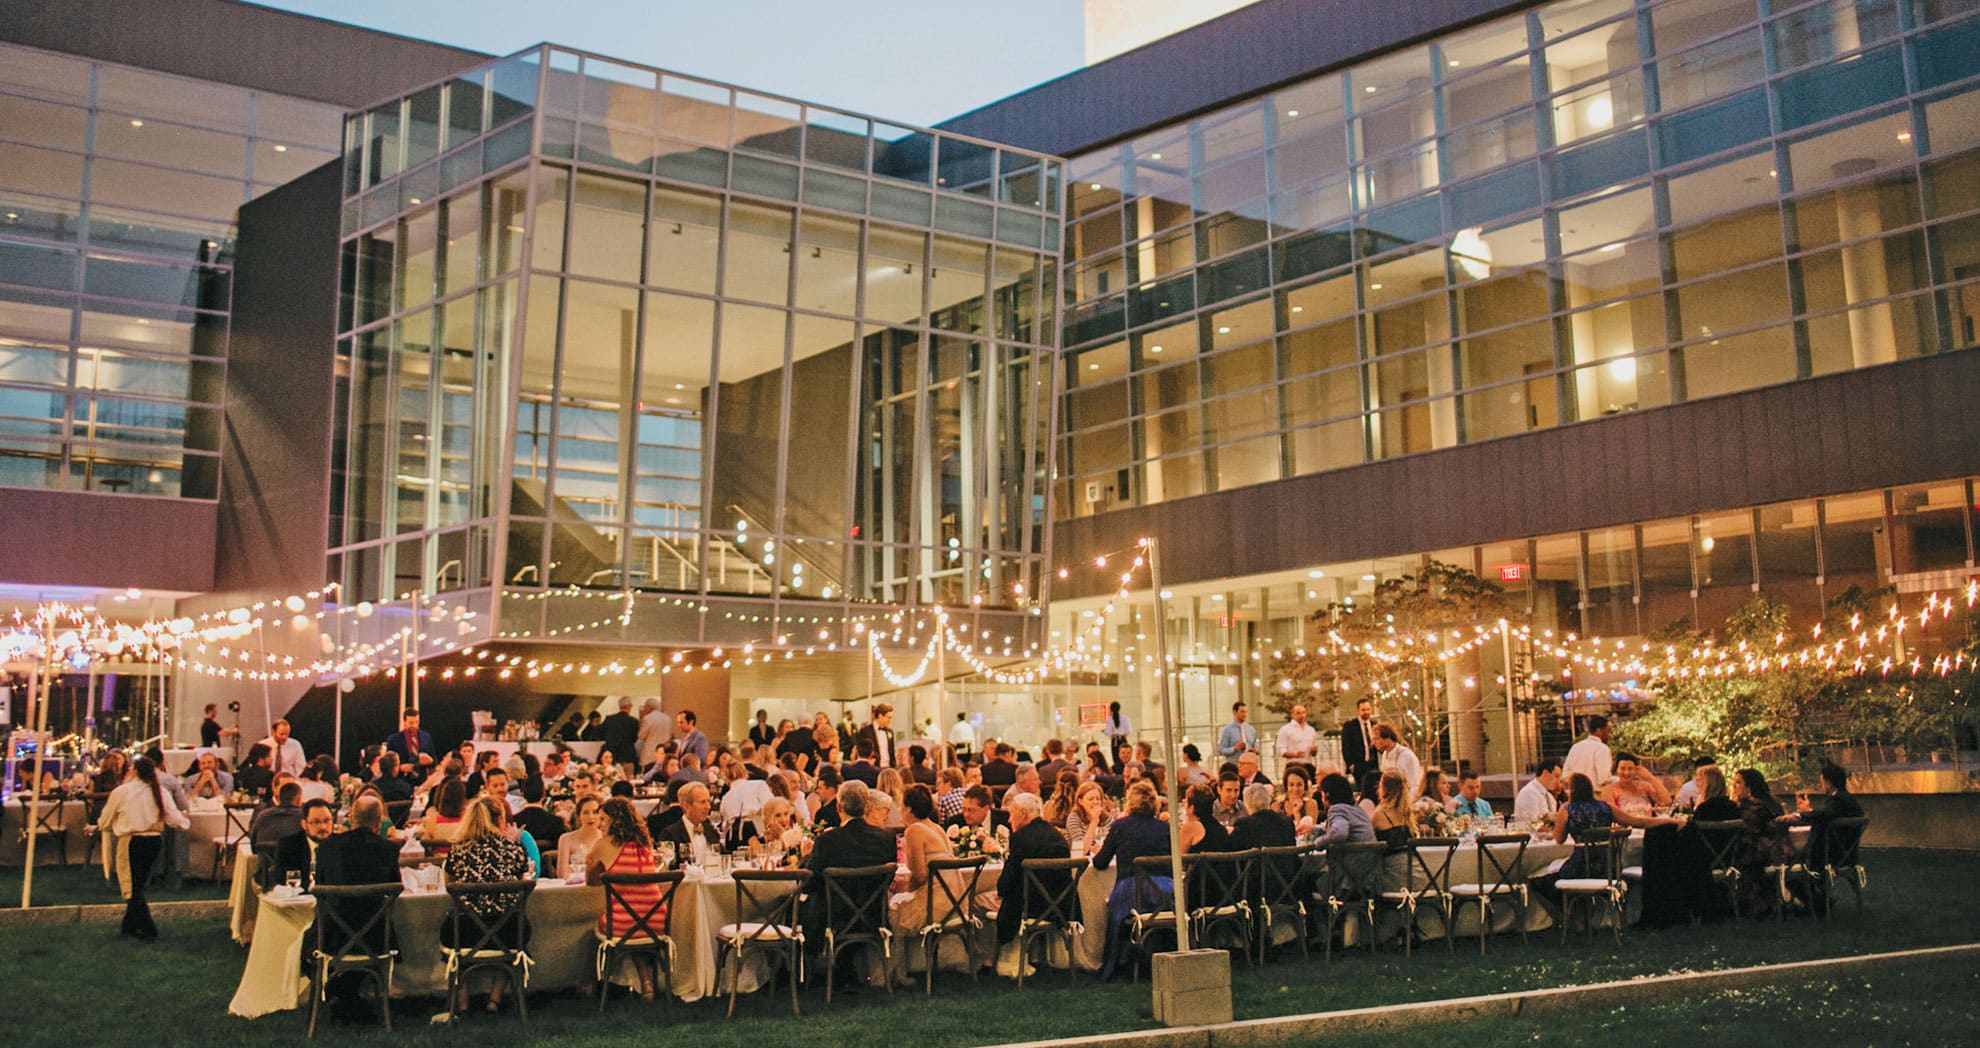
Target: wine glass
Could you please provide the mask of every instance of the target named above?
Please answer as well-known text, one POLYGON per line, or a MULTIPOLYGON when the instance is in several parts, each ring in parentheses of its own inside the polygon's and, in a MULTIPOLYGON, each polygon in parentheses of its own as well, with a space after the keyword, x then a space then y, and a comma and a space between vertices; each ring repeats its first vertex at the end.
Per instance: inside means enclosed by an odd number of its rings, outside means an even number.
POLYGON ((300 870, 290 869, 285 871, 285 885, 291 895, 301 894, 302 874, 300 870))

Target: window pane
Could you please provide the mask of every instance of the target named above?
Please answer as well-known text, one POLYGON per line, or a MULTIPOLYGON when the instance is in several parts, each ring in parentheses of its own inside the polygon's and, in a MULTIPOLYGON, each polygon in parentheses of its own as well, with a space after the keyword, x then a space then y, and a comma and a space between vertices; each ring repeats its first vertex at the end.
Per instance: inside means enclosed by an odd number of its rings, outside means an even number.
POLYGON ((575 189, 568 270, 575 273, 628 282, 639 281, 646 193, 646 184, 579 173, 575 189))

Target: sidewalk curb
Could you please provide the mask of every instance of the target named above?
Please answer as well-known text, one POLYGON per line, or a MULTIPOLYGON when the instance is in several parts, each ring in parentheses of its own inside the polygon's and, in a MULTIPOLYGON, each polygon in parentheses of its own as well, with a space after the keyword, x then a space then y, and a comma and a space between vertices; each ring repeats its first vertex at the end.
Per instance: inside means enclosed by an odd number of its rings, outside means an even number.
MULTIPOLYGON (((0 927, 112 922, 121 920, 125 909, 122 903, 84 904, 0 909, 0 927)), ((195 918, 229 914, 230 906, 226 899, 184 900, 152 902, 149 906, 154 918, 195 918)))
POLYGON ((1688 972, 1591 984, 1250 1020, 1210 1026, 1147 1030, 1006 1045, 1001 1048, 1253 1048, 1354 1033, 1397 1032, 1419 1027, 1460 1023, 1477 1019, 1516 1018, 1613 1005, 1664 1000, 1731 988, 1744 988, 1852 972, 1857 969, 1882 969, 1895 962, 1980 959, 1980 943, 1974 943, 1719 970, 1688 972))

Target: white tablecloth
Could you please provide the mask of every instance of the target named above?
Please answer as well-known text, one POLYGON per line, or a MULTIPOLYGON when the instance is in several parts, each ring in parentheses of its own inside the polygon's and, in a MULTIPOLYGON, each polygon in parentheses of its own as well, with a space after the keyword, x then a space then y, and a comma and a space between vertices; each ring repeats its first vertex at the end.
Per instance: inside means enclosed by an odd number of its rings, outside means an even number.
MULTIPOLYGON (((42 830, 36 843, 36 865, 63 865, 90 861, 87 838, 86 805, 81 799, 69 800, 43 800, 35 809, 38 818, 46 815, 53 806, 60 805, 60 825, 67 830, 66 850, 59 839, 42 830)), ((0 815, 0 866, 24 866, 27 834, 26 808, 21 801, 24 795, 16 794, 4 804, 4 815, 0 815)))
MULTIPOLYGON (((258 912, 244 973, 228 1011, 245 1019, 298 1007, 306 990, 301 959, 314 918, 315 900, 307 895, 284 899, 269 892, 258 897, 258 912)), ((593 931, 603 907, 603 889, 543 880, 529 899, 528 916, 531 925, 529 986, 531 990, 568 988, 582 983, 593 970, 596 942, 593 931)), ((392 977, 394 995, 442 997, 446 986, 446 966, 440 946, 441 926, 451 904, 445 892, 409 892, 400 898, 394 910, 394 944, 401 952, 392 977)))

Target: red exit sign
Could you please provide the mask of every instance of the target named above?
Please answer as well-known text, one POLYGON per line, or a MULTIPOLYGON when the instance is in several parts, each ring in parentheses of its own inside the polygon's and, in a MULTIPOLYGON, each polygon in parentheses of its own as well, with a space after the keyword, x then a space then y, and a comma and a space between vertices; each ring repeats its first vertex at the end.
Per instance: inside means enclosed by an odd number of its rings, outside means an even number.
POLYGON ((1525 564, 1506 564, 1498 567, 1499 580, 1508 582, 1519 581, 1525 578, 1526 568, 1525 564))

